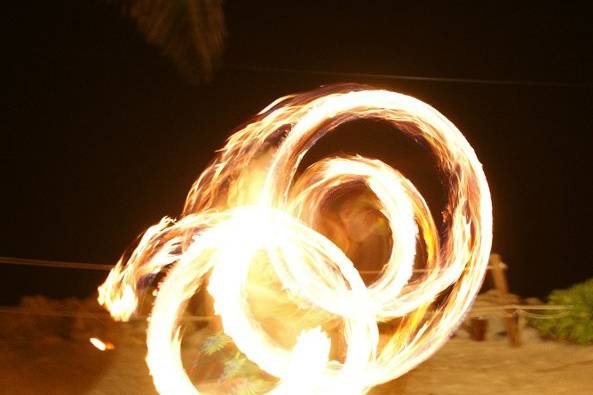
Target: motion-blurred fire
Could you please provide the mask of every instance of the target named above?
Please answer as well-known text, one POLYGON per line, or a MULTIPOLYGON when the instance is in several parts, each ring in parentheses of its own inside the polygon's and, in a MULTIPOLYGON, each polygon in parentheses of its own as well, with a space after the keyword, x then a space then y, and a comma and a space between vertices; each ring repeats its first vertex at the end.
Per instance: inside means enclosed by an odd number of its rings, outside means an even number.
POLYGON ((270 393, 299 394, 363 394, 374 386, 398 378, 426 359, 447 341, 472 303, 485 274, 492 237, 492 210, 489 190, 480 162, 464 137, 453 124, 431 106, 406 95, 358 86, 339 86, 282 98, 268 106, 243 128, 231 136, 210 167, 206 169, 191 188, 180 220, 166 218, 146 231, 132 254, 118 263, 99 290, 99 300, 117 320, 128 320, 138 305, 139 282, 171 265, 156 297, 147 336, 147 361, 157 389, 161 394, 200 394, 183 369, 180 356, 180 320, 186 303, 208 276, 208 289, 225 332, 242 352, 278 382, 270 393), (300 161, 317 140, 347 121, 363 118, 381 119, 430 147, 448 183, 449 195, 441 226, 437 227, 424 199, 408 179, 382 162, 357 156, 324 159, 307 169, 295 180, 300 161), (367 287, 353 263, 339 246, 346 245, 346 232, 364 233, 369 221, 356 215, 342 215, 339 225, 327 219, 327 203, 348 185, 363 185, 373 197, 379 214, 388 223, 389 255, 379 278, 367 287), (423 257, 421 275, 414 274, 415 261, 423 257), (417 242, 425 250, 416 257, 417 242), (392 328, 386 337, 384 328, 392 328))

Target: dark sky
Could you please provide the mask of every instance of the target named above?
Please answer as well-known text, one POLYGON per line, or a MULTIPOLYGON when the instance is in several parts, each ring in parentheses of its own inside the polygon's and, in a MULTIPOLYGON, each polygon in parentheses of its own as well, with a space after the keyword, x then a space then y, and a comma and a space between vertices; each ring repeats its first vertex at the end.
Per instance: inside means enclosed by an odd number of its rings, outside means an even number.
MULTIPOLYGON (((574 5, 520 2, 521 6, 496 2, 434 7, 425 2, 373 1, 333 2, 287 2, 228 1, 225 5, 228 34, 223 64, 210 83, 198 86, 189 85, 157 48, 147 45, 132 23, 121 16, 117 7, 104 1, 12 2, 2 16, 8 42, 3 51, 3 85, 2 136, 3 180, 0 256, 6 256, 104 263, 114 262, 139 232, 165 215, 177 216, 191 182, 211 160, 232 130, 279 96, 332 83, 359 82, 403 92, 430 103, 452 120, 465 134, 481 159, 492 189, 495 212, 495 248, 510 266, 511 290, 526 295, 544 295, 551 290, 593 277, 591 246, 591 155, 593 124, 593 33, 591 13, 574 5), (413 81, 244 70, 245 67, 280 68, 366 73, 525 81, 562 81, 581 86, 546 86, 413 81)), ((322 141, 316 153, 358 152, 379 158, 402 169, 427 195, 438 194, 438 180, 426 181, 435 174, 424 157, 386 131, 382 125, 362 124, 346 127, 340 136, 322 141)), ((0 267, 3 288, 0 304, 15 303, 21 295, 43 293, 58 297, 91 294, 102 279, 102 273, 51 269, 0 267)))

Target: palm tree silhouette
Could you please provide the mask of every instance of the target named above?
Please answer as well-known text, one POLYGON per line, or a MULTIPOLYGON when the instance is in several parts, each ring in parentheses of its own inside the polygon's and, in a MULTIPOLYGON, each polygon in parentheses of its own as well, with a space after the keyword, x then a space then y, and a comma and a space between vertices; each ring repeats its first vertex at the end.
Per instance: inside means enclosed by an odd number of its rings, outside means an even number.
POLYGON ((219 64, 224 45, 225 31, 224 13, 221 0, 118 0, 122 5, 123 13, 134 20, 139 30, 145 37, 148 42, 157 46, 175 63, 182 74, 192 83, 196 83, 211 80, 215 67, 219 64))

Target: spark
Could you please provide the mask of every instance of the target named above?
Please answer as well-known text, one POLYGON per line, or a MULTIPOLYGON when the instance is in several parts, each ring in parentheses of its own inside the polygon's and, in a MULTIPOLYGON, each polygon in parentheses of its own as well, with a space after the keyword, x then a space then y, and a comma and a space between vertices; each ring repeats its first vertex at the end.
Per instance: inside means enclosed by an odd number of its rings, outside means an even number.
MULTIPOLYGON (((271 394, 364 394, 377 385, 402 376, 435 353, 458 326, 480 288, 487 267, 492 238, 492 208, 488 185, 479 160, 461 132, 437 110, 414 98, 393 92, 352 85, 332 87, 276 100, 233 136, 191 188, 180 220, 165 219, 148 229, 129 258, 122 258, 99 289, 99 300, 117 320, 129 320, 137 307, 140 281, 171 265, 156 295, 147 335, 147 362, 157 390, 162 394, 201 394, 188 377, 181 363, 181 320, 185 304, 208 278, 208 290, 224 330, 241 352, 277 381, 271 394), (381 119, 430 147, 450 189, 440 232, 421 194, 404 175, 380 161, 357 156, 323 159, 296 176, 301 161, 313 144, 341 124, 360 118, 381 119), (367 286, 346 253, 333 240, 344 239, 344 229, 334 224, 332 241, 319 231, 326 219, 324 204, 341 188, 353 182, 362 183, 376 198, 378 209, 389 225, 391 251, 378 280, 367 286), (418 277, 413 276, 418 241, 425 247, 425 261, 418 277), (386 337, 377 324, 394 321, 398 328, 386 337), (444 298, 437 306, 433 303, 438 297, 444 298)), ((351 215, 342 218, 349 227, 351 215)))
POLYGON ((115 348, 113 344, 107 341, 104 341, 98 338, 94 337, 93 337, 89 339, 90 343, 96 348, 101 351, 105 351, 112 350, 115 348))

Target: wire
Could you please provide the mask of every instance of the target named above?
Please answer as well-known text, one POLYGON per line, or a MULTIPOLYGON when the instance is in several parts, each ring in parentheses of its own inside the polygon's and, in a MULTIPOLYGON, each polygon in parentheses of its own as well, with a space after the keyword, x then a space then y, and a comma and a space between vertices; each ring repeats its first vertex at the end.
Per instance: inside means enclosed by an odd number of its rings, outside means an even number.
MULTIPOLYGON (((536 319, 550 319, 563 317, 573 306, 563 305, 552 306, 544 305, 538 306, 509 304, 497 306, 477 308, 471 310, 469 316, 482 316, 503 311, 503 317, 507 314, 506 310, 515 309, 515 312, 536 319), (547 315, 530 313, 526 310, 566 310, 558 315, 547 315)), ((74 317, 112 320, 110 316, 106 313, 95 313, 76 311, 70 311, 50 310, 42 311, 29 309, 22 307, 0 307, 0 314, 33 315, 64 317, 74 317)), ((186 321, 210 321, 218 318, 215 316, 200 316, 186 315, 181 318, 186 321)), ((141 315, 134 315, 132 321, 146 320, 149 316, 141 315)))
POLYGON ((106 264, 85 263, 73 262, 69 262, 48 260, 32 259, 28 259, 9 257, 0 257, 0 263, 13 265, 55 268, 76 269, 103 271, 110 271, 115 266, 106 264))
MULTIPOLYGON (((361 270, 358 272, 362 275, 375 274, 381 273, 384 271, 380 270, 361 270)), ((432 269, 413 269, 414 274, 415 273, 425 273, 432 272, 432 269)), ((499 265, 503 271, 509 267, 507 265, 501 262, 499 265)), ((496 266, 492 265, 488 265, 487 267, 488 269, 492 269, 496 266)))
MULTIPOLYGON (((21 266, 27 266, 53 268, 74 269, 105 271, 110 271, 115 265, 90 263, 72 262, 50 260, 30 259, 10 257, 0 257, 0 263, 21 266)), ((382 273, 382 270, 362 270, 358 272, 363 275, 376 274, 382 273)), ((414 272, 419 273, 430 272, 432 269, 414 269, 414 272)), ((502 268, 506 270, 506 265, 502 263, 502 268)), ((493 268, 493 266, 489 265, 489 269, 493 268)))
POLYGON ((482 307, 474 309, 477 311, 495 311, 500 309, 511 310, 509 309, 522 310, 568 310, 573 308, 569 305, 528 305, 510 304, 508 305, 496 305, 489 307, 482 307))
MULTIPOLYGON (((113 319, 106 313, 94 313, 75 311, 63 311, 49 310, 45 311, 33 310, 21 307, 0 307, 0 314, 30 315, 64 317, 71 317, 86 318, 99 319, 113 321, 113 319)), ((180 319, 187 321, 208 321, 215 320, 217 316, 184 316, 180 319)), ((135 321, 146 320, 149 316, 141 315, 134 315, 130 321, 135 321)))
POLYGON ((435 77, 429 76, 419 76, 384 74, 349 72, 328 71, 322 70, 311 70, 284 68, 249 66, 232 67, 232 69, 240 71, 277 73, 294 74, 303 74, 327 76, 333 76, 349 78, 363 78, 374 79, 397 80, 424 81, 434 82, 455 83, 480 84, 487 85, 517 85, 543 87, 582 88, 593 88, 593 84, 589 83, 578 83, 559 81, 516 80, 497 80, 469 78, 435 77))
MULTIPOLYGON (((573 307, 565 305, 541 305, 537 306, 529 305, 510 304, 508 305, 496 305, 489 307, 477 307, 470 312, 470 316, 475 316, 486 315, 490 313, 497 313, 502 310, 504 316, 509 314, 508 310, 513 310, 509 315, 522 314, 531 318, 540 319, 549 319, 558 318, 563 316, 573 307), (557 315, 547 315, 530 313, 526 310, 565 310, 557 315)), ((0 263, 21 266, 27 266, 53 268, 90 270, 101 271, 110 271, 114 266, 107 264, 101 264, 59 261, 49 260, 29 259, 10 257, 0 257, 0 263)), ((106 319, 110 319, 109 314, 100 314, 79 312, 57 311, 48 311, 42 312, 29 310, 18 307, 0 307, 0 313, 11 314, 39 315, 69 317, 76 317, 106 319)), ((186 316, 182 319, 192 321, 208 321, 216 318, 212 316, 186 316)), ((360 275, 376 274, 381 273, 381 270, 361 270, 360 275)), ((414 272, 426 272, 430 269, 414 269, 414 272)), ((148 316, 135 316, 136 320, 146 319, 148 316)), ((502 269, 506 269, 506 265, 502 263, 502 269)), ((492 269, 494 265, 489 265, 487 269, 492 269)))
MULTIPOLYGON (((0 314, 28 315, 60 317, 72 317, 83 318, 98 319, 112 321, 112 318, 107 314, 81 312, 65 311, 37 311, 19 307, 0 307, 0 314)), ((217 316, 185 316, 181 319, 189 321, 208 321, 215 320, 217 316)), ((130 321, 146 320, 148 316, 139 315, 133 317, 130 321)), ((470 316, 480 316, 487 315, 483 312, 475 312, 471 311, 470 316)), ((492 310, 486 313, 492 313, 497 312, 492 310)), ((537 315, 539 316, 534 318, 545 317, 537 315)), ((545 318, 549 318, 547 315, 545 318)))

